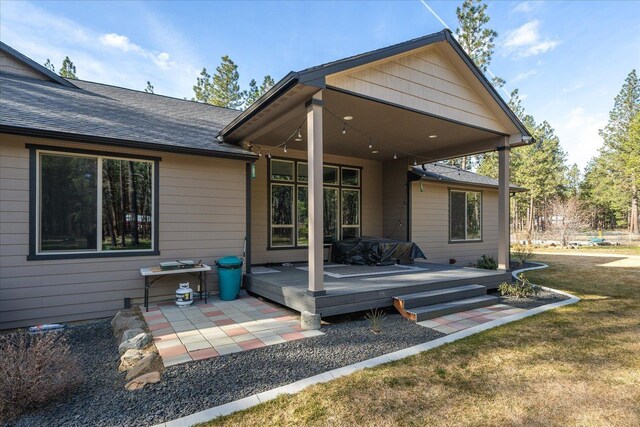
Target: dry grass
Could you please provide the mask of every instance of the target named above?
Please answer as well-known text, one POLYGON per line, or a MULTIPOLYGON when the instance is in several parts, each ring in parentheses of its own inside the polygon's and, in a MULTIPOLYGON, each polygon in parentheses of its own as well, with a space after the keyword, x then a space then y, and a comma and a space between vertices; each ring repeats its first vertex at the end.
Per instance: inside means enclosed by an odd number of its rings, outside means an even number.
POLYGON ((597 254, 599 253, 604 254, 631 255, 640 255, 640 245, 636 244, 636 245, 606 246, 583 246, 578 249, 574 249, 557 247, 547 247, 549 248, 536 247, 533 252, 540 253, 559 253, 576 254, 574 253, 597 254))
POLYGON ((618 258, 546 255, 537 255, 536 260, 550 264, 550 269, 530 273, 530 278, 535 283, 569 291, 582 297, 581 302, 497 328, 407 359, 360 372, 331 382, 311 387, 296 395, 282 396, 275 400, 212 422, 206 425, 264 426, 268 425, 367 426, 425 425, 450 426, 640 426, 640 259, 628 261, 621 266, 618 258))

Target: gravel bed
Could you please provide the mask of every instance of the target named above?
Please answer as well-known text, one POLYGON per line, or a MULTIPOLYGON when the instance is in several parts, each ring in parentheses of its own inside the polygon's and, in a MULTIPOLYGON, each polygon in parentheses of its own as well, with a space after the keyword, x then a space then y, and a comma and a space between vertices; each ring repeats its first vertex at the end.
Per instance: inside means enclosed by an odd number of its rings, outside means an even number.
POLYGON ((569 299, 568 296, 545 290, 541 290, 536 298, 516 298, 508 296, 500 296, 497 290, 495 295, 500 297, 500 303, 506 304, 516 308, 529 309, 569 299))
POLYGON ((115 340, 112 336, 109 320, 76 326, 64 332, 86 375, 86 380, 79 390, 17 420, 14 426, 146 426, 168 421, 334 369, 435 339, 445 335, 434 330, 416 325, 397 314, 388 313, 384 321, 381 333, 375 334, 370 331, 369 324, 362 316, 330 320, 336 322, 322 328, 324 336, 313 337, 258 349, 170 367, 164 370, 161 383, 147 385, 144 389, 132 392, 124 391, 124 374, 117 372, 118 354, 115 340))

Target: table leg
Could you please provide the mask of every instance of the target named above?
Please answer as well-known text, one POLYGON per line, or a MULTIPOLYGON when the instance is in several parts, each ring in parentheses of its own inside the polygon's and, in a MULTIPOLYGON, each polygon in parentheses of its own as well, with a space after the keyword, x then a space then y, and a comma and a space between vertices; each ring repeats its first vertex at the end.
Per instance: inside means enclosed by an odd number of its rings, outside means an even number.
POLYGON ((145 292, 144 301, 145 309, 148 313, 148 302, 149 284, 149 277, 147 276, 145 276, 145 292))
POLYGON ((202 273, 203 280, 204 282, 205 299, 205 303, 206 305, 208 301, 208 297, 207 280, 207 272, 205 271, 203 272, 202 273))

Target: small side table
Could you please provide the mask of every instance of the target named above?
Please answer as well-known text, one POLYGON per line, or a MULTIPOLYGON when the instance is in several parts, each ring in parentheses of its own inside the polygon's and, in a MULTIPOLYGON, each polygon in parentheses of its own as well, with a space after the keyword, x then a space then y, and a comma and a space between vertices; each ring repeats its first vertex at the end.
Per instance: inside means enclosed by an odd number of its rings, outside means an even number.
POLYGON ((148 311, 148 306, 149 288, 158 280, 168 275, 188 274, 199 278, 200 288, 200 292, 204 291, 204 295, 205 303, 207 303, 207 272, 211 271, 211 267, 205 264, 200 265, 200 266, 192 268, 187 268, 171 270, 163 270, 158 266, 140 268, 140 274, 145 278, 145 289, 144 302, 145 310, 148 311))

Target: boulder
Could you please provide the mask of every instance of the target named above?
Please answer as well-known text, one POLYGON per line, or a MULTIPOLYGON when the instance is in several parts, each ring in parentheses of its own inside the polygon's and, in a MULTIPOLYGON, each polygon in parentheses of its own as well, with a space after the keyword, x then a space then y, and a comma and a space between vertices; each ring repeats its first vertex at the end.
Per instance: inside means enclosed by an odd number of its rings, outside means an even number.
POLYGON ((160 381, 160 373, 156 371, 153 371, 138 377, 130 381, 125 385, 125 389, 130 391, 137 390, 143 388, 147 384, 156 383, 160 381))
POLYGON ((120 334, 126 329, 126 325, 131 318, 138 318, 137 314, 132 310, 128 309, 126 310, 122 310, 117 313, 112 320, 111 323, 114 335, 120 334))
POLYGON ((143 359, 139 360, 127 373, 125 379, 129 381, 141 375, 150 369, 151 365, 156 357, 156 353, 151 353, 146 355, 143 359))
POLYGON ((314 314, 308 311, 303 311, 301 314, 301 323, 300 327, 304 330, 319 330, 321 327, 321 318, 320 314, 314 314))
POLYGON ((129 340, 137 335, 145 332, 143 329, 139 328, 135 328, 133 329, 129 329, 125 331, 124 332, 120 340, 120 343, 124 342, 128 340, 129 340))
POLYGON ((152 339, 151 334, 142 332, 127 340, 122 342, 119 346, 118 350, 121 355, 127 351, 131 349, 141 349, 145 347, 150 343, 152 339))
POLYGON ((145 357, 149 353, 142 350, 136 349, 130 349, 123 354, 120 359, 121 362, 118 369, 121 372, 131 369, 138 362, 145 357))

